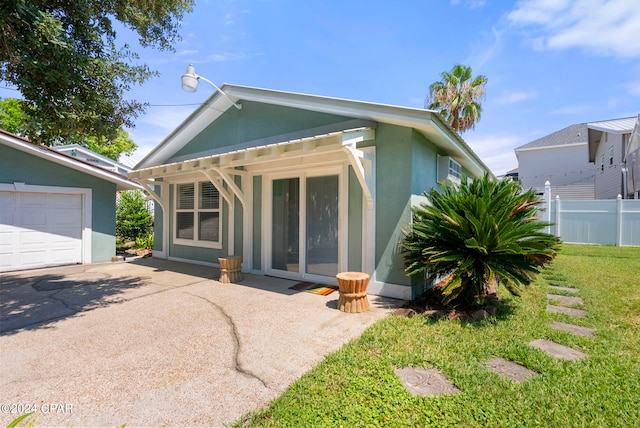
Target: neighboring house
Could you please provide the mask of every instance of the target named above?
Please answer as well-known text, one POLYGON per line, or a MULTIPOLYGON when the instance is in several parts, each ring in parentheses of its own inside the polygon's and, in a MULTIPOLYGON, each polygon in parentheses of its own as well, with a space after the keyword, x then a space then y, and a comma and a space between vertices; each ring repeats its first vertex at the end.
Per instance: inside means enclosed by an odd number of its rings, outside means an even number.
POLYGON ((439 186, 439 182, 455 182, 463 174, 475 177, 491 172, 468 146, 438 114, 425 110, 224 84, 221 91, 215 93, 139 163, 128 176, 143 185, 162 209, 156 207, 154 256, 215 266, 219 256, 242 255, 243 271, 291 279, 336 284, 335 274, 342 271, 364 271, 371 275, 369 293, 402 298, 412 298, 424 290, 424 278, 410 278, 405 275, 400 245, 403 230, 411 221, 411 206, 421 201, 423 192, 439 186))
POLYGON ((570 125, 563 129, 519 147, 514 150, 518 161, 518 176, 525 191, 533 187, 539 195, 543 195, 546 181, 550 181, 552 197, 560 196, 561 199, 595 199, 595 177, 596 173, 594 165, 589 162, 588 149, 588 130, 587 123, 570 125))
POLYGON ((85 147, 75 144, 70 145, 56 146, 51 148, 57 151, 69 155, 93 164, 107 170, 113 171, 125 176, 133 169, 129 167, 113 160, 97 153, 85 147))
POLYGON ((66 264, 89 263, 110 261, 115 254, 115 209, 116 191, 139 188, 139 186, 122 175, 46 147, 33 144, 27 140, 0 129, 0 271, 8 271, 66 264))
POLYGON ((627 180, 627 191, 629 195, 633 195, 634 199, 640 199, 640 116, 639 114, 631 135, 629 139, 629 143, 626 148, 624 161, 627 171, 626 170, 627 180))
POLYGON ((519 179, 519 173, 518 168, 514 168, 514 169, 508 171, 502 176, 497 178, 501 179, 505 179, 509 178, 513 180, 514 181, 518 181, 519 179))
POLYGON ((634 174, 638 169, 638 148, 633 149, 630 143, 632 132, 640 119, 635 117, 597 122, 588 123, 588 147, 589 161, 595 164, 596 169, 595 182, 595 199, 615 199, 619 195, 626 199, 634 197, 634 190, 637 191, 637 186, 633 186, 638 178, 634 174), (628 185, 631 178, 631 186, 628 185))

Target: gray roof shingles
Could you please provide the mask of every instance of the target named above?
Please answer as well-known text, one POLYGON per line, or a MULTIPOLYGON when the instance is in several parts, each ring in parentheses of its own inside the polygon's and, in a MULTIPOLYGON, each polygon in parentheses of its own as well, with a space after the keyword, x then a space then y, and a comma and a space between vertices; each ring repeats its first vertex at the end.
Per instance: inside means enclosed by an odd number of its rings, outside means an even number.
POLYGON ((515 150, 528 149, 547 147, 560 146, 578 143, 587 143, 588 139, 587 124, 586 122, 581 124, 574 124, 546 136, 538 139, 516 148, 515 150))

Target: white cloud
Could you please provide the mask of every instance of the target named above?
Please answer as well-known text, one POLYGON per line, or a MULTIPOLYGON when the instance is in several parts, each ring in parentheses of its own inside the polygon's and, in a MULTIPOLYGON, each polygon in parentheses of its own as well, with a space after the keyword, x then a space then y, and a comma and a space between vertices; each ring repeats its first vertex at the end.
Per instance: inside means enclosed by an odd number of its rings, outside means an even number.
POLYGON ((496 100, 498 104, 505 105, 509 105, 535 98, 538 95, 534 92, 505 92, 496 100))
POLYGON ((197 106, 162 106, 158 107, 152 107, 149 112, 145 116, 140 118, 138 122, 138 127, 142 124, 161 130, 166 134, 176 128, 179 124, 183 122, 186 117, 194 111, 197 106))
POLYGON ((624 85, 625 89, 627 89, 631 95, 638 96, 640 96, 640 79, 637 80, 629 82, 626 82, 624 85))
POLYGON ((514 148, 524 144, 518 136, 508 135, 487 135, 476 134, 465 136, 465 140, 473 150, 495 175, 502 175, 518 166, 517 160, 515 155, 514 148))
POLYGON ((192 50, 186 49, 184 49, 177 52, 176 52, 175 56, 180 56, 197 55, 199 52, 199 50, 195 49, 190 49, 192 50))
MULTIPOLYGON (((466 7, 470 9, 474 9, 484 7, 486 4, 486 0, 467 0, 465 3, 466 7)), ((456 5, 460 4, 460 0, 451 0, 451 4, 455 6, 456 5)))
POLYGON ((539 49, 556 49, 583 48, 597 54, 629 58, 640 57, 640 8, 634 0, 521 0, 508 16, 508 20, 516 26, 533 29, 533 33, 529 34, 530 41, 533 47, 539 49))
POLYGON ((491 33, 480 34, 479 41, 473 44, 473 54, 465 60, 465 63, 469 63, 473 65, 474 71, 482 68, 495 54, 501 50, 503 45, 502 38, 503 31, 499 31, 494 27, 491 28, 491 33))
POLYGON ((589 110, 592 107, 585 105, 569 105, 552 110, 547 113, 549 115, 559 116, 568 115, 576 115, 581 114, 589 110))

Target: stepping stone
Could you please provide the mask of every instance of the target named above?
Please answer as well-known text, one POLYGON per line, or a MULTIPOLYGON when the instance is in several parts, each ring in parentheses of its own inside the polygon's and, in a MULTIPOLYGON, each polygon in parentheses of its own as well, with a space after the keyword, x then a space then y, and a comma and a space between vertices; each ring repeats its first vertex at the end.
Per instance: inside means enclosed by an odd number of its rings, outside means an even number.
POLYGON ((577 304, 582 305, 583 301, 580 297, 566 296, 554 294, 547 294, 546 297, 550 300, 558 301, 562 304, 570 305, 577 304))
POLYGON ((587 357, 587 355, 581 352, 574 349, 557 343, 549 340, 541 339, 530 341, 529 345, 536 348, 541 350, 551 356, 559 359, 572 360, 570 361, 581 359, 587 357))
POLYGON ((502 377, 505 377, 511 379, 518 384, 528 380, 536 375, 537 373, 515 362, 500 357, 496 357, 486 362, 485 366, 502 377))
POLYGON ((461 391, 450 383, 442 373, 436 369, 431 369, 407 367, 405 368, 396 368, 394 371, 401 381, 404 387, 414 396, 454 395, 461 391))
POLYGON ((587 312, 583 310, 579 309, 570 308, 561 306, 549 305, 547 305, 547 310, 548 312, 559 313, 580 317, 582 317, 586 316, 587 312))
POLYGON ((576 288, 559 286, 554 285, 550 285, 549 287, 551 290, 558 291, 562 291, 575 294, 579 292, 580 291, 576 288))
POLYGON ((578 335, 587 337, 591 336, 595 336, 595 330, 590 328, 560 322, 554 321, 551 326, 551 327, 555 329, 569 332, 578 335))

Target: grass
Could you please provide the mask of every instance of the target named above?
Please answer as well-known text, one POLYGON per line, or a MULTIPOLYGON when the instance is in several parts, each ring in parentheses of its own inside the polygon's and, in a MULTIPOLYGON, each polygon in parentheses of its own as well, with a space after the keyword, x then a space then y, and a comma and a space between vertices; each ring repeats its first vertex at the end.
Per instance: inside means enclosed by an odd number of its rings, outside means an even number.
POLYGON ((475 323, 390 316, 371 327, 359 338, 332 354, 293 385, 267 408, 245 416, 235 426, 326 426, 330 427, 409 426, 504 426, 579 427, 583 426, 622 427, 640 426, 640 248, 625 248, 565 245, 557 258, 520 297, 511 297, 502 289, 498 290, 502 303, 496 318, 475 323), (394 373, 394 367, 434 367, 443 372, 463 393, 454 396, 413 397, 403 387, 394 373), (545 312, 549 284, 578 288, 589 316, 581 319, 545 312), (511 359, 540 374, 521 385, 502 378, 483 367, 483 363, 495 356, 511 359), (589 354, 588 358, 573 362, 555 359, 526 344, 537 338, 550 339, 589 354), (597 337, 583 337, 552 329, 549 325, 554 320, 595 328, 597 337))

